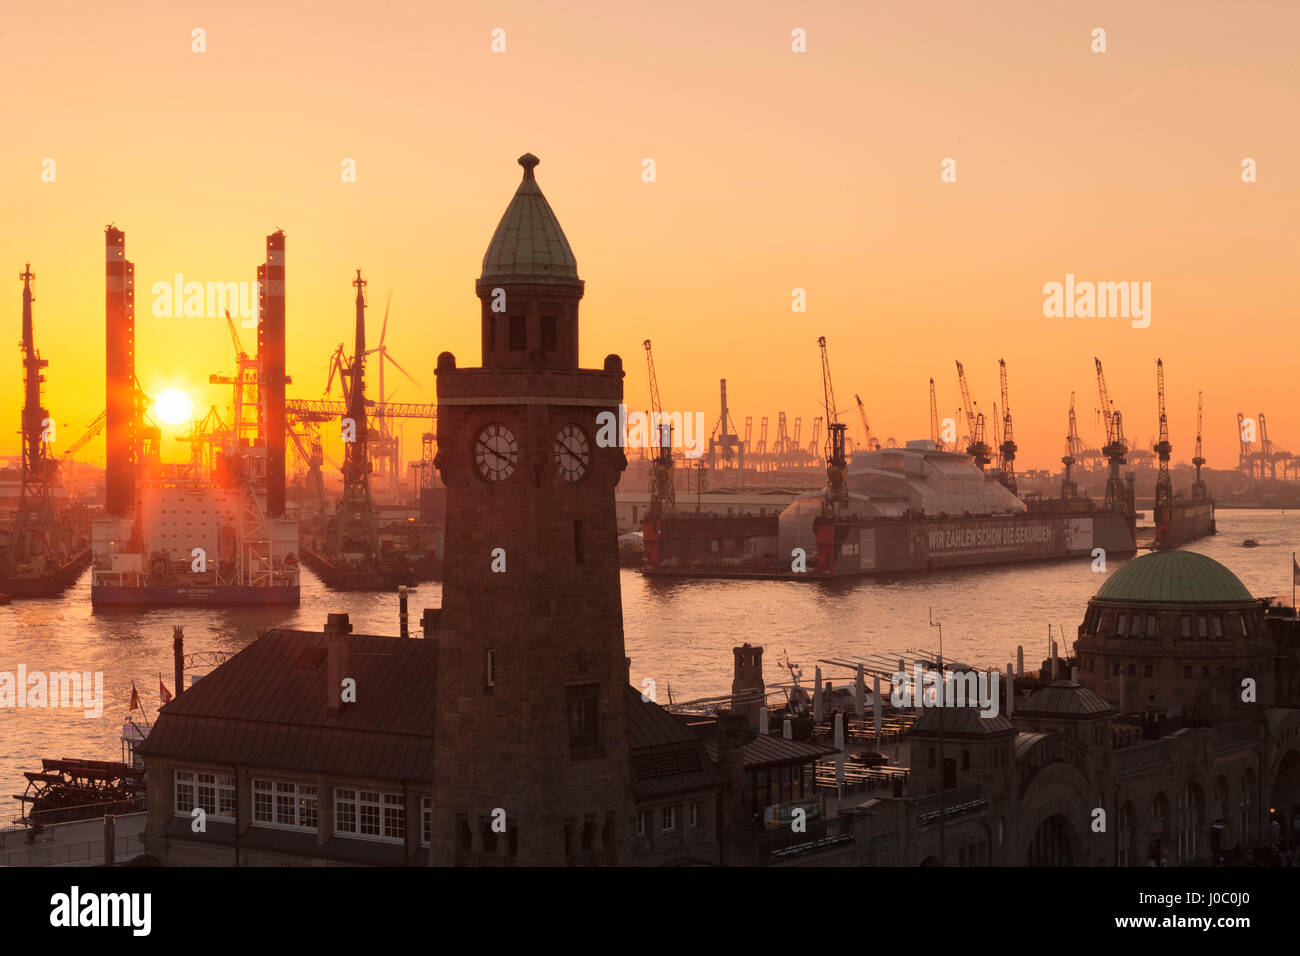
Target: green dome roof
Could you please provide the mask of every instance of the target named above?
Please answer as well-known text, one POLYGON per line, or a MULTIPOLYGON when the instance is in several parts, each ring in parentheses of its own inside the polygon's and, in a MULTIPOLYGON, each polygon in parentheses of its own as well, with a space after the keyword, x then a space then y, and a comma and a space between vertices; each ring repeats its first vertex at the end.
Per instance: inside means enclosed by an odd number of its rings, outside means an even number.
POLYGON ((549 279, 578 280, 576 259, 554 213, 535 180, 534 169, 541 161, 531 154, 525 154, 517 160, 524 169, 523 179, 496 229, 483 260, 481 279, 513 279, 529 281, 545 281, 549 279))
POLYGON ((1218 562, 1206 556, 1189 551, 1169 550, 1149 553, 1127 563, 1106 581, 1094 597, 1098 600, 1143 604, 1158 603, 1183 603, 1192 604, 1253 602, 1252 596, 1235 574, 1218 562))

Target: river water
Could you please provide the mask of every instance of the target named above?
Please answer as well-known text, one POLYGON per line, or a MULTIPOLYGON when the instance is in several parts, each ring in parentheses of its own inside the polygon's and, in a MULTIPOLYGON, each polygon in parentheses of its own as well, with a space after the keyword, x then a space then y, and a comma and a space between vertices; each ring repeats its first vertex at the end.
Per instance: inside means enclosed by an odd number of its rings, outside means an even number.
MULTIPOLYGON (((896 656, 911 649, 937 651, 939 629, 930 627, 931 618, 941 624, 945 658, 972 665, 1004 667, 1024 645, 1026 666, 1034 669, 1047 654, 1049 636, 1074 635, 1088 600, 1122 562, 1111 561, 1104 572, 1093 572, 1091 558, 819 584, 775 581, 646 580, 634 571, 622 571, 625 640, 635 687, 651 678, 661 704, 729 693, 733 647, 747 641, 765 647, 765 677, 771 684, 785 679, 776 659, 786 653, 811 681, 817 659, 876 652, 896 656)), ((321 630, 329 612, 348 612, 356 633, 398 634, 397 595, 331 592, 304 569, 300 607, 280 610, 190 609, 91 612, 88 573, 59 600, 18 601, 0 609, 0 672, 82 671, 103 673, 103 714, 88 718, 80 708, 0 708, 0 825, 16 815, 19 804, 10 797, 26 790, 25 770, 39 770, 42 756, 121 760, 119 735, 133 680, 149 716, 159 707, 159 678, 173 691, 172 624, 184 625, 187 652, 239 651, 265 629, 277 626, 321 630)), ((1217 536, 1187 546, 1229 566, 1255 596, 1291 595, 1292 552, 1300 549, 1300 511, 1219 511, 1217 536), (1247 537, 1259 541, 1258 548, 1241 547, 1247 537)), ((440 604, 440 586, 428 583, 410 596, 411 628, 418 637, 421 609, 440 604)))

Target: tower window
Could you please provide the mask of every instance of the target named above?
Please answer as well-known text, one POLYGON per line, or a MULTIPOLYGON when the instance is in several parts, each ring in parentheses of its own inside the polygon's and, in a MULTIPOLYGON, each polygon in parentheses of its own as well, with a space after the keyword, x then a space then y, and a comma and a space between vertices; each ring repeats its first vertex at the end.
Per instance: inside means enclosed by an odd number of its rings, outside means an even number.
POLYGON ((495 685, 495 649, 487 649, 485 652, 485 660, 484 681, 485 691, 490 692, 495 685))
POLYGON ((566 701, 568 714, 570 751, 572 756, 586 755, 595 749, 599 744, 597 707, 598 699, 598 684, 582 685, 566 687, 566 701))
POLYGON ((542 316, 541 321, 541 347, 543 351, 555 351, 557 348, 557 320, 555 316, 542 316))
POLYGON ((583 522, 580 520, 573 521, 574 539, 574 545, 575 563, 580 566, 585 564, 585 556, 583 522))
POLYGON ((522 351, 527 348, 526 317, 517 315, 509 317, 509 348, 513 351, 522 351))

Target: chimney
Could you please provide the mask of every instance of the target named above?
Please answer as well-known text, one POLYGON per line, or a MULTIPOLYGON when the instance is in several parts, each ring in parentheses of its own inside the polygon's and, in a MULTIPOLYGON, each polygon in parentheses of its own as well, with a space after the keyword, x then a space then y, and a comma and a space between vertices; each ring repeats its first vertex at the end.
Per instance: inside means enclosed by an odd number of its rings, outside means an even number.
POLYGON ((409 638, 408 605, 408 588, 405 586, 399 586, 398 592, 399 596, 399 619, 400 637, 404 639, 409 638))
POLYGON ((346 613, 338 614, 330 613, 324 631, 327 641, 327 711, 332 716, 338 716, 342 710, 341 693, 342 680, 351 676, 348 657, 349 641, 348 635, 353 631, 346 613))
POLYGON ((184 649, 183 626, 174 624, 173 631, 174 671, 175 687, 175 695, 179 696, 184 688, 184 649))

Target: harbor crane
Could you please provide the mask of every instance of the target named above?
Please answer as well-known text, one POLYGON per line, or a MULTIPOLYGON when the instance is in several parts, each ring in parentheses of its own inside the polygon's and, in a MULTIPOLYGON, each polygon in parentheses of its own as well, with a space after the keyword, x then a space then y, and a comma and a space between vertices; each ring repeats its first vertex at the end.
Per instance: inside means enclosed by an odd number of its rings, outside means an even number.
POLYGON ((674 465, 672 455, 672 427, 670 422, 664 420, 662 406, 653 359, 651 340, 647 339, 643 341, 648 370, 651 404, 651 419, 655 434, 655 447, 651 467, 649 515, 656 516, 673 509, 675 505, 674 465))
POLYGON ((940 433, 936 399, 935 384, 934 379, 930 378, 929 382, 930 396, 930 425, 931 439, 936 450, 941 451, 946 451, 944 443, 941 439, 940 433))
POLYGON ((1107 443, 1101 450, 1108 460, 1109 466, 1104 505, 1107 510, 1125 511, 1127 498, 1126 489, 1120 474, 1120 467, 1126 463, 1127 446, 1124 438, 1121 412, 1115 409, 1109 396, 1100 359, 1094 357, 1101 409, 1105 422, 1107 443))
POLYGON ((975 406, 970 397, 970 393, 962 363, 957 360, 956 365, 962 399, 962 407, 967 420, 969 443, 966 450, 982 472, 991 459, 991 450, 985 439, 985 423, 983 413, 976 413, 975 406))
POLYGON ((878 450, 881 446, 880 441, 874 437, 870 428, 864 404, 860 396, 855 393, 855 400, 857 405, 863 428, 863 441, 862 448, 869 451, 874 450, 878 450))
POLYGON ((1013 494, 1018 494, 1014 472, 1014 465, 1017 449, 1013 436, 1013 428, 1008 389, 1007 367, 1004 359, 999 359, 1001 393, 1002 401, 1002 416, 1001 439, 998 445, 1001 476, 1001 483, 1013 494))
POLYGON ((1064 466, 1064 472, 1061 488, 1061 498, 1065 500, 1072 500, 1078 497, 1078 486, 1073 477, 1073 466, 1079 462, 1079 454, 1082 450, 1082 444, 1078 434, 1075 406, 1075 394, 1071 391, 1065 454, 1061 460, 1064 466))
POLYGON ((1202 478, 1201 469, 1205 463, 1202 446, 1202 424, 1203 418, 1202 393, 1198 391, 1198 403, 1195 452, 1192 462, 1195 469, 1195 478, 1192 490, 1192 496, 1194 500, 1203 500, 1208 498, 1208 491, 1202 478))
POLYGON ((838 420, 829 365, 826 338, 822 336, 817 339, 821 356, 827 438, 826 448, 827 470, 827 489, 823 502, 823 514, 830 517, 838 517, 847 513, 849 503, 845 441, 847 426, 838 420))
POLYGON ((1169 539, 1174 498, 1169 466, 1172 449, 1169 439, 1166 409, 1164 372, 1162 359, 1157 359, 1156 367, 1157 377, 1159 440, 1152 449, 1158 457, 1158 472, 1155 486, 1154 509, 1157 548, 1169 546, 1169 539))

